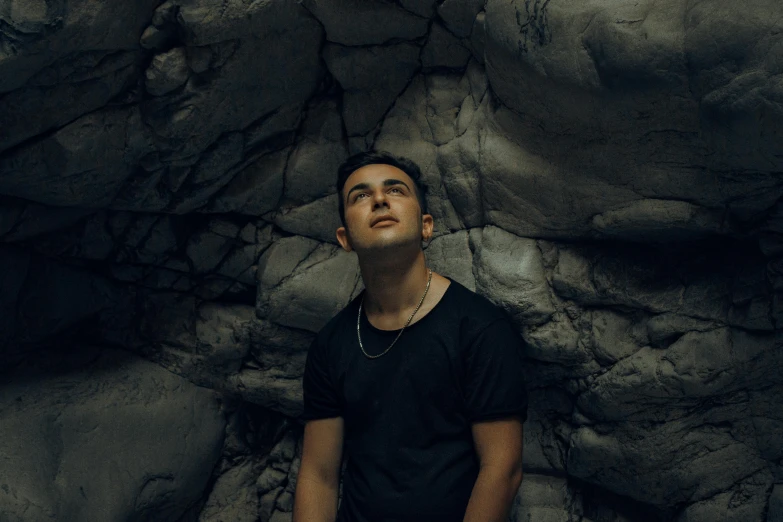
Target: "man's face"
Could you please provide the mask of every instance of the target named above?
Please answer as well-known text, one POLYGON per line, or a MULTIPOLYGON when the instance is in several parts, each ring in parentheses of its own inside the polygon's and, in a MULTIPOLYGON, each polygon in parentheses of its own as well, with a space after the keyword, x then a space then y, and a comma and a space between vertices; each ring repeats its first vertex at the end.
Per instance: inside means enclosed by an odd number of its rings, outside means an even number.
POLYGON ((393 166, 384 164, 374 164, 365 166, 353 172, 346 181, 341 196, 344 202, 346 226, 337 229, 337 237, 344 249, 361 251, 378 250, 414 245, 420 247, 421 240, 428 240, 432 233, 432 216, 423 215, 416 195, 414 181, 403 171, 393 166))

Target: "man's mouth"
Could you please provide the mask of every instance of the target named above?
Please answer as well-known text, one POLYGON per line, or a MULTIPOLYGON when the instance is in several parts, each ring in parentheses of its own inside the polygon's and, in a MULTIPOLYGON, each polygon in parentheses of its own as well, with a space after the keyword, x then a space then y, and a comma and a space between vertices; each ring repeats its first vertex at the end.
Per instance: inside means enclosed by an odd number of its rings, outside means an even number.
POLYGON ((383 216, 381 217, 375 218, 371 223, 371 227, 373 227, 379 224, 388 223, 396 223, 397 221, 396 219, 390 216, 383 216))

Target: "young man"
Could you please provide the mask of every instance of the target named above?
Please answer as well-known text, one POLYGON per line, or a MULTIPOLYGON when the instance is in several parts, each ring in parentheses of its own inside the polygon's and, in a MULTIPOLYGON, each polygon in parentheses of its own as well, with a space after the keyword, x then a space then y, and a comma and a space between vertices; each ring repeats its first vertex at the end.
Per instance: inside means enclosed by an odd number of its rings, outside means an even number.
POLYGON ((302 458, 295 495, 293 522, 505 522, 522 478, 522 423, 526 418, 527 397, 522 377, 523 364, 521 340, 505 314, 486 299, 428 268, 421 244, 433 235, 433 217, 427 213, 418 167, 409 160, 381 152, 365 152, 349 158, 339 169, 337 185, 343 226, 337 229, 337 238, 343 249, 357 253, 365 290, 320 331, 308 354, 303 382, 305 427, 302 458), (347 457, 342 498, 338 514, 338 486, 344 445, 347 457))

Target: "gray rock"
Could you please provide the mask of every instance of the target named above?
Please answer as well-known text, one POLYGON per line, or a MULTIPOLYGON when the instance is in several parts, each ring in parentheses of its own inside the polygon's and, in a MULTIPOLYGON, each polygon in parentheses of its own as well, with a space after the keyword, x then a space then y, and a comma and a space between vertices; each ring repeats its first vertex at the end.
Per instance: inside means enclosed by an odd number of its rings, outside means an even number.
POLYGON ((73 206, 100 208, 109 205, 124 183, 134 172, 136 163, 146 151, 144 146, 135 151, 129 143, 129 135, 144 135, 137 109, 105 109, 85 116, 64 127, 47 137, 16 149, 0 158, 0 189, 2 193, 50 205, 73 206))
POLYGON ((414 13, 420 16, 430 18, 435 12, 435 5, 438 0, 401 0, 400 3, 405 9, 414 13))
POLYGON ((132 85, 140 72, 142 57, 138 51, 132 51, 113 53, 92 51, 58 61, 37 73, 26 86, 5 94, 0 101, 0 112, 3 116, 4 125, 0 131, 0 152, 36 136, 65 125, 82 116, 103 107, 113 98, 132 85))
POLYGON ((551 159, 544 155, 545 148, 536 143, 534 147, 521 146, 516 137, 519 131, 511 133, 505 129, 525 127, 524 121, 509 111, 501 108, 492 113, 489 105, 475 117, 482 125, 478 155, 481 159, 481 191, 486 221, 521 236, 534 237, 562 238, 584 236, 586 219, 614 205, 620 205, 636 197, 625 186, 608 182, 604 178, 585 175, 583 166, 561 167, 562 159, 551 159))
POLYGON ((46 338, 66 330, 97 316, 101 311, 111 306, 118 295, 118 289, 107 279, 79 268, 71 267, 4 245, 0 250, 0 262, 3 266, 2 275, 3 288, 0 315, 0 351, 7 342, 15 352, 28 343, 39 343, 46 338))
POLYGON ((290 466, 296 454, 297 448, 297 438, 293 432, 289 432, 272 448, 269 454, 269 459, 273 466, 275 466, 286 471, 290 471, 290 466))
POLYGON ((705 332, 713 330, 719 326, 716 323, 702 320, 691 317, 670 313, 665 313, 652 317, 647 323, 647 330, 650 342, 655 346, 658 346, 666 344, 686 333, 691 332, 705 332))
POLYGON ((31 257, 30 252, 5 247, 0 252, 0 281, 4 290, 0 295, 0 352, 5 360, 12 364, 16 362, 16 358, 24 352, 11 343, 17 335, 17 304, 23 296, 22 291, 30 269, 31 257))
POLYGON ((549 320, 555 310, 551 301, 542 263, 541 254, 533 240, 516 237, 496 227, 486 227, 483 231, 481 244, 477 249, 474 260, 474 272, 476 276, 476 290, 489 298, 502 307, 518 321, 524 324, 541 324, 549 320))
POLYGON ((433 140, 436 145, 443 145, 454 139, 457 134, 457 120, 465 98, 469 96, 470 84, 466 74, 433 74, 425 77, 425 84, 427 89, 426 100, 426 116, 428 125, 433 135, 433 140))
MULTIPOLYGON (((414 39, 427 34, 428 20, 394 4, 378 0, 304 0, 304 5, 324 25, 328 41, 346 45, 371 45, 384 44, 397 39, 414 39)), ((424 2, 431 5, 433 2, 424 2)))
MULTIPOLYGON (((764 497, 769 487, 769 479, 761 474, 744 480, 730 491, 719 494, 709 499, 694 503, 685 508, 677 518, 677 522, 737 521, 764 520, 766 504, 764 497)), ((765 519, 770 520, 769 512, 765 519)))
POLYGON ((510 521, 515 522, 531 521, 533 520, 545 522, 571 522, 573 518, 572 514, 579 503, 579 499, 575 497, 574 493, 569 486, 566 479, 559 477, 552 477, 527 473, 524 478, 518 493, 514 500, 510 521))
POLYGON ((219 74, 210 75, 197 82, 188 82, 183 89, 173 94, 148 100, 145 104, 146 123, 154 130, 157 148, 166 162, 198 155, 225 133, 242 130, 287 105, 303 102, 313 94, 322 76, 318 51, 322 34, 319 24, 297 3, 230 4, 224 18, 211 15, 209 6, 194 2, 181 7, 178 18, 185 35, 187 45, 215 44, 225 56, 210 66, 219 68, 219 74), (287 61, 288 73, 280 75, 278 57, 283 55, 296 56, 295 60, 287 61), (265 49, 263 54, 258 54, 258 49, 265 49), (295 76, 297 81, 289 82, 295 76))
POLYGON ((154 56, 150 65, 145 72, 147 92, 155 96, 160 96, 168 93, 180 87, 187 81, 189 72, 186 55, 185 48, 181 47, 177 47, 163 53, 154 56))
POLYGON ((278 495, 282 492, 282 488, 278 488, 261 495, 259 501, 260 508, 259 509, 259 518, 262 520, 270 520, 273 513, 274 513, 275 503, 278 495))
POLYGON ((323 55, 330 72, 344 89, 343 106, 343 116, 349 137, 363 135, 375 127, 409 82, 414 72, 419 66, 419 48, 408 42, 394 45, 353 48, 328 43, 324 50, 323 55), (389 63, 394 63, 396 67, 390 67, 389 63))
POLYGON ((349 302, 359 282, 358 262, 355 254, 346 252, 337 247, 323 245, 315 250, 288 278, 262 298, 267 302, 260 306, 259 312, 268 319, 282 325, 312 331, 317 331, 349 302))
MULTIPOLYGON (((291 512, 279 511, 275 511, 269 519, 270 522, 291 522, 293 516, 291 512)), ((278 499, 285 496, 290 498, 290 494, 286 495, 285 491, 284 493, 279 494, 278 499)))
POLYGON ((467 132, 461 136, 440 147, 438 151, 437 162, 442 175, 443 183, 449 199, 466 227, 479 227, 484 225, 484 212, 481 198, 475 196, 480 193, 481 180, 479 171, 478 158, 475 152, 478 142, 478 135, 474 132, 467 132))
MULTIPOLYGON (((154 216, 149 216, 155 222, 151 223, 149 219, 144 219, 148 216, 142 216, 137 222, 143 225, 139 228, 132 227, 125 237, 130 241, 126 244, 129 249, 121 251, 116 260, 120 262, 135 262, 147 264, 163 264, 166 260, 179 246, 179 240, 176 227, 178 223, 168 215, 158 218, 154 216), (133 238, 133 232, 140 232, 137 237, 133 238)), ((188 246, 189 255, 199 256, 197 245, 188 246)), ((202 240, 194 238, 196 243, 202 240)))
MULTIPOLYGON (((737 483, 765 468, 765 462, 758 458, 752 446, 733 439, 731 426, 735 415, 741 415, 741 409, 734 407, 732 412, 711 410, 704 417, 699 414, 657 425, 635 426, 628 424, 610 434, 600 433, 590 427, 581 427, 574 432, 568 456, 568 470, 573 476, 584 477, 590 476, 590 481, 636 499, 658 505, 671 505, 677 502, 696 502, 710 498, 731 488, 737 483), (638 460, 641 454, 645 454, 648 458, 638 460), (718 427, 713 425, 721 422, 726 423, 718 427)), ((765 482, 769 483, 771 478, 767 475, 765 482)))
POLYGON ((256 265, 260 255, 263 250, 269 244, 263 245, 258 245, 252 244, 237 248, 226 256, 217 269, 217 273, 228 278, 234 279, 246 285, 253 286, 256 280, 256 265))
POLYGON ((425 251, 428 264, 433 270, 452 279, 473 291, 476 287, 475 278, 473 274, 473 254, 471 250, 467 231, 460 231, 440 236, 432 240, 425 251))
POLYGON ((276 225, 287 232, 336 244, 336 229, 342 226, 338 209, 338 194, 332 194, 302 206, 283 211, 273 220, 276 225))
POLYGON ((0 52, 0 93, 12 91, 22 86, 40 70, 65 57, 76 56, 85 51, 104 50, 136 50, 139 37, 157 5, 158 0, 149 0, 123 5, 102 5, 87 1, 81 0, 64 4, 50 5, 33 1, 16 2, 4 5, 3 18, 7 43, 0 52))
POLYGON ((482 64, 485 63, 486 31, 486 16, 484 11, 478 13, 474 21, 472 31, 468 45, 472 53, 475 60, 482 64))
POLYGON ((244 147, 242 134, 237 132, 227 134, 222 137, 216 142, 200 157, 198 162, 192 167, 192 174, 185 180, 196 187, 200 188, 209 183, 219 179, 232 167, 240 163, 243 158, 244 147))
POLYGON ((578 331, 566 314, 556 313, 543 325, 526 326, 523 330, 523 337, 525 341, 525 355, 539 361, 554 363, 569 366, 574 366, 586 363, 592 360, 591 354, 586 349, 578 331))
POLYGON ((593 217, 592 224, 598 236, 631 241, 648 242, 680 240, 692 240, 715 234, 724 234, 728 232, 722 211, 712 211, 681 201, 651 200, 647 199, 634 202, 622 209, 610 210, 593 217))
MULTIPOLYGON (((642 345, 646 344, 646 332, 639 331, 643 326, 636 322, 630 317, 608 310, 591 310, 592 329, 591 347, 597 361, 603 364, 612 364, 631 355, 640 349, 642 345)), ((651 328, 658 334, 660 326, 651 328)), ((651 329, 650 324, 652 320, 646 324, 649 331, 651 329)), ((650 337, 655 336, 651 332, 650 337)), ((667 338, 670 334, 662 337, 667 338)))
POLYGON ((82 348, 65 357, 61 354, 49 352, 29 366, 17 369, 14 376, 0 387, 4 463, 0 470, 0 509, 12 520, 54 519, 91 520, 98 512, 106 520, 175 520, 200 497, 220 453, 225 423, 216 395, 211 391, 197 387, 153 364, 123 352, 111 350, 97 351, 82 348))
POLYGON ((677 405, 676 399, 686 399, 682 404, 688 404, 694 399, 737 392, 749 386, 760 386, 770 378, 768 364, 774 364, 777 358, 772 337, 768 335, 753 335, 737 330, 721 328, 711 331, 685 333, 665 350, 657 350, 645 347, 615 364, 608 372, 596 377, 589 390, 579 401, 579 407, 592 417, 617 420, 631 416, 652 420, 660 413, 657 407, 665 404, 665 399, 669 399, 673 411, 677 405), (735 369, 746 365, 754 366, 742 372, 735 369), (641 404, 647 404, 652 407, 647 411, 641 404))
MULTIPOLYGON (((538 400, 530 403, 537 405, 535 409, 532 408, 524 426, 523 467, 526 478, 532 473, 541 472, 551 473, 556 472, 565 473, 565 464, 566 448, 561 439, 554 434, 553 426, 544 420, 536 419, 536 411, 545 409, 546 402, 538 400)), ((536 400, 542 398, 542 394, 532 394, 536 400)))
POLYGON ((93 213, 92 209, 64 207, 55 207, 26 202, 17 198, 1 198, 0 203, 0 231, 5 230, 5 236, 1 231, 0 234, 5 242, 12 242, 21 241, 71 227, 93 213))
POLYGON ((3 237, 13 230, 25 209, 27 205, 23 199, 0 196, 0 237, 3 237))
MULTIPOLYGON (((732 162, 742 156, 742 162, 754 162, 749 151, 739 152, 740 143, 754 150, 776 150, 778 145, 768 140, 766 128, 772 123, 761 120, 747 105, 765 106, 777 88, 770 85, 768 63, 760 67, 745 65, 734 68, 719 66, 728 54, 742 64, 752 64, 771 44, 767 36, 759 40, 750 36, 754 24, 762 23, 781 7, 769 3, 747 12, 730 3, 721 4, 726 10, 688 10, 682 1, 664 7, 648 1, 628 6, 618 4, 608 8, 600 2, 590 2, 576 6, 491 1, 486 6, 488 73, 496 93, 509 106, 551 129, 567 127, 584 135, 596 135, 609 129, 615 139, 632 143, 647 132, 674 131, 694 145, 693 154, 705 144, 713 150, 716 162, 732 162), (726 34, 719 47, 710 46, 706 40, 716 34, 726 34), (738 21, 736 27, 729 29, 719 21, 735 17, 738 21), (611 109, 595 102, 602 97, 612 97, 611 109), (742 119, 746 135, 740 135, 740 126, 732 122, 732 118, 742 119), (651 117, 635 118, 632 111, 643 112, 651 117), (568 99, 568 104, 554 101, 568 99), (751 139, 762 141, 749 145, 751 139)), ((639 148, 654 145, 637 141, 639 148)))
POLYGON ((484 8, 485 0, 446 0, 438 6, 438 14, 443 20, 447 28, 456 36, 462 38, 469 37, 473 29, 473 25, 477 14, 484 8))
POLYGON ((227 382, 228 386, 244 400, 256 404, 273 411, 279 412, 291 417, 298 417, 303 412, 303 398, 301 378, 292 379, 276 369, 265 369, 245 368, 235 375, 230 376, 227 382))
POLYGON ((562 296, 586 304, 618 304, 656 312, 680 311, 684 313, 705 318, 725 319, 728 305, 727 296, 722 289, 724 281, 721 275, 715 273, 708 276, 697 274, 698 279, 690 281, 685 285, 661 266, 649 259, 643 259, 639 254, 628 251, 619 251, 614 255, 601 255, 587 250, 561 249, 557 266, 553 275, 553 287, 562 296))
POLYGON ((766 522, 779 522, 783 521, 783 484, 775 484, 769 497, 766 522))
POLYGON ((199 274, 210 272, 218 266, 226 257, 232 249, 234 245, 234 240, 207 230, 196 234, 190 239, 185 252, 194 273, 199 274))
POLYGON ((289 475, 284 471, 276 470, 270 466, 265 469, 258 478, 257 485, 259 490, 262 494, 277 488, 282 485, 289 475))
POLYGON ((428 40, 423 49, 421 55, 421 62, 423 67, 428 68, 440 67, 457 68, 462 68, 466 66, 471 55, 470 51, 461 44, 458 38, 445 29, 439 23, 434 23, 430 32, 428 40))
POLYGON ((258 278, 262 293, 271 290, 279 285, 292 274, 296 267, 310 255, 319 245, 318 241, 298 236, 294 236, 276 241, 263 255, 259 261, 257 270, 258 278))
POLYGON ((255 481, 258 471, 252 460, 248 459, 237 466, 231 468, 219 477, 215 483, 205 505, 199 515, 198 522, 255 522, 258 516, 259 502, 255 481))
POLYGON ((182 298, 176 294, 161 294, 147 296, 148 312, 144 315, 141 326, 141 332, 147 345, 146 356, 172 372, 200 385, 223 391, 233 390, 234 386, 231 380, 237 375, 250 349, 249 326, 254 317, 254 309, 246 305, 223 305, 206 303, 198 307, 192 298, 182 298))
POLYGON ((280 511, 276 512, 275 516, 273 516, 273 520, 278 520, 280 521, 285 520, 290 521, 292 516, 291 513, 293 509, 293 495, 290 491, 285 491, 276 499, 276 506, 280 511), (288 516, 276 515, 281 512, 290 514, 288 516))
POLYGON ((276 368, 281 374, 294 379, 300 377, 304 369, 305 357, 313 339, 313 334, 306 331, 287 328, 268 321, 259 319, 250 323, 251 354, 260 368, 276 368))
POLYGON ((347 157, 347 149, 343 141, 343 124, 337 103, 330 99, 308 108, 307 117, 303 123, 301 140, 292 152, 289 158, 285 178, 285 192, 287 197, 296 201, 308 202, 333 192, 336 181, 337 169, 347 157))
POLYGON ((407 157, 417 163, 422 170, 424 184, 427 188, 427 199, 430 213, 434 217, 436 234, 463 229, 465 225, 448 198, 448 192, 437 163, 438 145, 449 142, 456 134, 456 120, 462 101, 467 94, 468 82, 463 82, 461 76, 454 74, 445 74, 432 77, 417 76, 391 109, 376 141, 375 147, 407 157), (451 88, 459 88, 455 93, 451 88))
POLYGON ((434 159, 436 152, 433 146, 434 142, 431 128, 428 121, 426 108, 428 102, 427 87, 424 76, 418 75, 412 79, 411 83, 398 98, 384 119, 382 127, 376 141, 376 148, 396 152, 416 161, 422 168, 426 168, 434 159))
POLYGON ((253 216, 263 215, 273 210, 279 202, 284 190, 284 173, 289 151, 285 149, 262 157, 238 168, 236 172, 230 172, 219 183, 225 186, 219 191, 213 189, 201 194, 190 206, 206 203, 211 200, 208 209, 213 212, 236 212, 253 216))

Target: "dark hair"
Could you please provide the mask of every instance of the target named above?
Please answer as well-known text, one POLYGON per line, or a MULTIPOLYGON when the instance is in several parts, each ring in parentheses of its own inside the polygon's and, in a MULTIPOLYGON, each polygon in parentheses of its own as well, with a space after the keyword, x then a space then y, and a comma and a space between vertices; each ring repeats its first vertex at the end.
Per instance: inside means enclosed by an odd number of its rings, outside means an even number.
POLYGON ((421 181, 421 171, 418 165, 410 159, 393 155, 388 152, 379 150, 358 153, 346 159, 338 169, 337 181, 336 185, 339 203, 339 212, 342 224, 346 227, 344 202, 342 191, 349 176, 357 170, 365 166, 376 164, 385 164, 398 168, 407 174, 414 182, 414 188, 422 214, 427 214, 426 187, 421 181))

